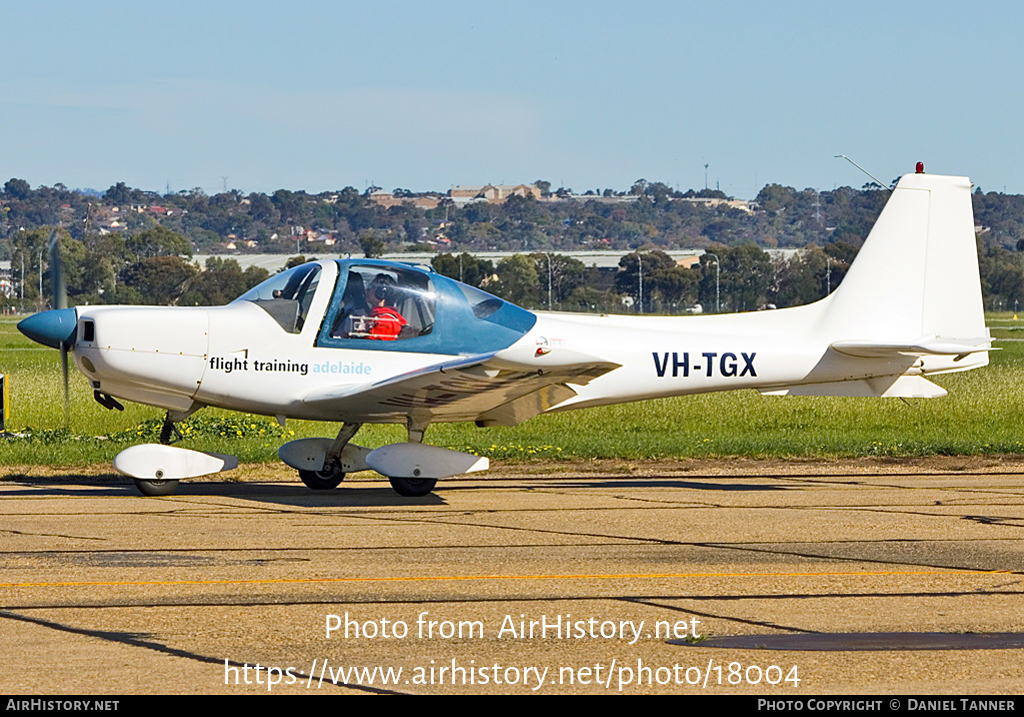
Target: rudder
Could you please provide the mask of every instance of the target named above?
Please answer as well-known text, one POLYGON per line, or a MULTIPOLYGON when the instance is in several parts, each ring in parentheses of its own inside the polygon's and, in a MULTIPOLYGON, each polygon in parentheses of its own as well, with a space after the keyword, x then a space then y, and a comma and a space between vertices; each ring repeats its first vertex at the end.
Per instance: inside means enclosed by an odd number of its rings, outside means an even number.
POLYGON ((908 174, 901 178, 842 283, 832 295, 823 317, 828 333, 840 339, 895 343, 907 343, 929 338, 974 345, 988 342, 984 319, 969 178, 922 174, 908 174))

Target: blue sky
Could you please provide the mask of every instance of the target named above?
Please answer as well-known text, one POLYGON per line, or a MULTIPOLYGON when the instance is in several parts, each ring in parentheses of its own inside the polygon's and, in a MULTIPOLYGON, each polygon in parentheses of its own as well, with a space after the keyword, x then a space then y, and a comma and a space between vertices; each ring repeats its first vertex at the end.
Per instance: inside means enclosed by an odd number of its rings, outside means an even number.
POLYGON ((172 2, 0 2, 0 18, 0 183, 13 176, 40 184, 105 189, 117 181, 163 192, 200 187, 212 194, 226 185, 247 192, 284 188, 317 192, 346 186, 445 190, 453 184, 517 183, 543 179, 574 189, 628 189, 638 177, 684 188, 703 188, 706 162, 709 185, 749 199, 767 182, 822 189, 862 185, 868 178, 834 155, 846 154, 886 182, 924 161, 929 172, 969 175, 982 189, 1024 193, 1019 167, 1023 153, 1024 3, 926 2, 521 2, 172 2))

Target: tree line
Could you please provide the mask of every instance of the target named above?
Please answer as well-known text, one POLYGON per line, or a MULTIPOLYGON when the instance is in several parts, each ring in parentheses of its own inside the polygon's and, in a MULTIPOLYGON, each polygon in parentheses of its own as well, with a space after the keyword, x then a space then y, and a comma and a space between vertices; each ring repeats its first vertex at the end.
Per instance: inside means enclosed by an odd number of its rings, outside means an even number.
MULTIPOLYGON (((260 279, 259 270, 243 271, 227 257, 202 268, 190 263, 191 251, 221 251, 227 238, 238 238, 237 251, 297 253, 296 228, 332 233, 333 246, 305 247, 306 251, 375 255, 424 248, 424 242, 438 242, 455 256, 469 256, 476 251, 517 251, 523 256, 495 266, 487 289, 529 306, 619 309, 624 295, 638 311, 672 311, 699 303, 706 309, 740 310, 805 303, 834 289, 889 196, 876 186, 819 191, 768 184, 746 209, 702 201, 730 199, 716 190, 678 192, 664 183, 639 180, 626 192, 594 189, 582 195, 538 181, 552 202, 514 196, 501 204, 473 202, 460 206, 437 192, 435 209, 419 209, 409 201, 386 208, 372 199, 373 186, 362 192, 351 187, 317 194, 282 189, 269 194, 229 191, 209 196, 200 188, 163 195, 116 184, 102 193, 86 193, 59 185, 34 188, 26 180, 11 178, 0 193, 0 259, 10 259, 19 294, 30 300, 45 280, 37 268, 48 261, 43 251, 48 226, 61 225, 61 246, 82 268, 74 286, 84 302, 216 303, 260 279), (561 252, 588 249, 622 250, 625 264, 613 275, 591 275, 579 284, 581 272, 561 252), (715 255, 691 273, 669 266, 659 252, 681 248, 703 249, 715 255), (804 248, 799 257, 772 262, 762 248, 804 248), (115 207, 121 210, 118 230, 99 229, 99 221, 115 207), (718 289, 712 297, 713 271, 717 267, 718 289), (745 275, 744 286, 727 285, 745 275)), ((1012 309, 1024 301, 1024 197, 980 190, 972 192, 986 307, 1012 309)), ((424 195, 397 188, 393 195, 410 200, 424 195)))
MULTIPOLYGON (((741 311, 806 303, 822 297, 841 280, 849 262, 816 246, 785 258, 772 259, 768 253, 751 245, 732 247, 714 244, 700 263, 690 269, 680 266, 660 248, 650 246, 622 255, 618 268, 610 271, 588 266, 575 257, 554 252, 517 253, 496 263, 467 253, 438 253, 431 262, 436 271, 487 291, 527 308, 591 312, 685 313, 702 304, 702 311, 741 311)), ((225 304, 270 276, 268 270, 254 266, 243 270, 236 258, 211 256, 202 268, 192 261, 192 246, 186 237, 159 225, 130 234, 88 234, 79 242, 63 229, 56 229, 69 301, 73 304, 139 304, 192 306, 225 304)), ((14 296, 0 298, 1 305, 29 311, 47 308, 50 295, 50 227, 19 231, 10 239, 14 296)), ((285 269, 306 261, 304 256, 294 256, 286 262, 285 269)))
MULTIPOLYGON (((732 199, 718 190, 678 191, 661 182, 636 181, 628 191, 591 190, 579 195, 564 187, 551 191, 549 182, 539 180, 533 184, 549 188, 542 199, 514 196, 499 204, 480 201, 457 204, 440 192, 417 193, 398 188, 391 193, 402 203, 387 207, 373 200, 375 186, 361 192, 352 187, 317 194, 281 189, 269 194, 231 190, 209 196, 201 188, 164 194, 136 189, 119 182, 101 193, 87 193, 62 186, 32 188, 26 180, 11 178, 0 192, 0 259, 10 258, 10 238, 19 230, 60 224, 77 240, 97 231, 115 207, 120 211, 118 233, 133 233, 159 225, 186 236, 198 253, 221 253, 229 239, 239 252, 296 254, 298 230, 331 236, 338 252, 359 252, 370 237, 388 254, 438 240, 454 251, 564 251, 594 249, 635 250, 649 244, 663 249, 704 248, 713 244, 790 248, 841 243, 859 247, 889 195, 875 185, 820 191, 767 184, 750 203, 739 207, 718 201, 732 199), (414 199, 431 196, 438 204, 430 209, 414 206, 414 199)), ((972 195, 976 223, 983 232, 986 245, 1016 251, 1024 244, 1024 200, 1023 196, 982 191, 979 186, 972 195)))
MULTIPOLYGON (((66 230, 58 229, 55 237, 59 243, 67 294, 70 304, 223 305, 270 276, 267 270, 255 266, 243 270, 237 261, 230 258, 210 257, 203 268, 191 261, 193 247, 186 237, 161 226, 156 226, 131 234, 88 234, 81 240, 74 239, 66 230)), ((50 275, 49 226, 19 231, 11 239, 11 271, 14 287, 13 296, 0 298, 3 304, 25 310, 44 309, 51 294, 50 275)))
POLYGON ((436 272, 481 288, 526 308, 586 312, 681 314, 694 311, 723 312, 748 311, 810 303, 827 295, 843 279, 852 256, 842 257, 816 246, 787 256, 773 256, 754 245, 729 246, 712 243, 698 264, 686 269, 659 248, 650 246, 623 255, 613 272, 590 267, 574 257, 556 253, 515 254, 496 263, 467 254, 439 254, 431 261, 436 272))

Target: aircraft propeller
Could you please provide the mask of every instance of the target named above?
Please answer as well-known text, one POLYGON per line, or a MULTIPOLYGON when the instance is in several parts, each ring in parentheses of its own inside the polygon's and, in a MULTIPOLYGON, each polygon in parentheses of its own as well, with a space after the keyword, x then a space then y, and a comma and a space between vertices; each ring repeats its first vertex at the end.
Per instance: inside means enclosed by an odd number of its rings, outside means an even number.
MULTIPOLYGON (((49 235, 51 294, 51 308, 57 310, 64 310, 68 309, 65 278, 60 251, 60 244, 56 226, 49 235)), ((69 372, 68 351, 70 347, 74 345, 76 330, 74 330, 60 345, 65 416, 65 425, 70 424, 69 372)), ((77 329, 77 316, 75 328, 77 329)))
POLYGON ((18 329, 29 338, 43 345, 60 349, 61 356, 65 411, 65 424, 70 424, 69 377, 68 351, 75 345, 77 329, 77 314, 74 308, 68 308, 63 269, 57 232, 57 228, 53 228, 49 238, 52 309, 35 314, 19 322, 18 329))

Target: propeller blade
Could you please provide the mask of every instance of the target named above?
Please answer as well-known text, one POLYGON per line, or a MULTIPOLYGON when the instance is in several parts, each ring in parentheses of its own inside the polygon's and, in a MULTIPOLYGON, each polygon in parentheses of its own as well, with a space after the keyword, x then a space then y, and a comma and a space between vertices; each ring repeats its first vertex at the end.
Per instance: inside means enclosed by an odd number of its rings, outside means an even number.
POLYGON ((52 309, 67 309, 67 298, 64 274, 60 251, 59 239, 57 235, 58 229, 54 227, 49 236, 51 287, 52 309))
MULTIPOLYGON (((50 255, 51 291, 51 305, 54 310, 67 309, 67 297, 64 273, 57 227, 53 227, 48 239, 50 255)), ((60 342, 60 347, 64 402, 65 427, 70 426, 69 368, 68 355, 69 345, 68 340, 60 342)))
POLYGON ((64 397, 65 428, 70 425, 70 408, 69 385, 69 371, 68 348, 66 343, 61 343, 60 348, 64 397))

